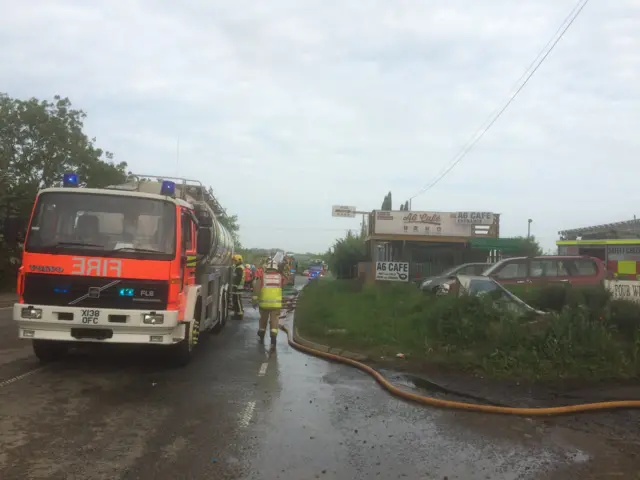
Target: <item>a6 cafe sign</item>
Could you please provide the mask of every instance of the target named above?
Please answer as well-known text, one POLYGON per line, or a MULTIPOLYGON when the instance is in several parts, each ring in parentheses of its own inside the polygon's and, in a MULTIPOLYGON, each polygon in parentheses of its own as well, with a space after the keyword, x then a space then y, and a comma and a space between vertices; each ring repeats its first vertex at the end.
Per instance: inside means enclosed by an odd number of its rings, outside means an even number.
POLYGON ((451 216, 455 215, 456 223, 460 224, 479 225, 492 225, 494 222, 494 214, 491 212, 457 212, 451 216))

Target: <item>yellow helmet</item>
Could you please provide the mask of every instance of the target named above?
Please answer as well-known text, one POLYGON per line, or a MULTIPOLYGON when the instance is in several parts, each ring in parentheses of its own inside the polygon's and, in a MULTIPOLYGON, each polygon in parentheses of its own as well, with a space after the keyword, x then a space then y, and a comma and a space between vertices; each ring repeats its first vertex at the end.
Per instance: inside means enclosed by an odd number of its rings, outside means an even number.
POLYGON ((239 254, 234 254, 232 258, 235 264, 236 263, 243 263, 243 259, 241 255, 239 254))

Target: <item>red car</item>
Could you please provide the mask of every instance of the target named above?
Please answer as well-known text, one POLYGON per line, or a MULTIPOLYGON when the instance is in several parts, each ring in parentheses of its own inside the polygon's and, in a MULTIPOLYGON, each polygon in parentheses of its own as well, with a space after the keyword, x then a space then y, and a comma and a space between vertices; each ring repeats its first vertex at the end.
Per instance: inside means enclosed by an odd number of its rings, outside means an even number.
POLYGON ((597 258, 585 256, 539 256, 537 257, 517 257, 505 259, 496 263, 484 271, 482 275, 489 276, 503 285, 516 284, 544 284, 558 282, 579 285, 598 285, 606 278, 606 269, 604 263, 597 258))

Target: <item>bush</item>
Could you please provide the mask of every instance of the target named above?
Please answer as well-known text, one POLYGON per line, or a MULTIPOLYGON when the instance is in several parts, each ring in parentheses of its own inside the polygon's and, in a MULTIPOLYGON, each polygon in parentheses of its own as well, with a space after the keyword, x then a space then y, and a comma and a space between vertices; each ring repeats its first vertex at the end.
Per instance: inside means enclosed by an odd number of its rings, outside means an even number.
MULTIPOLYGON (((564 292, 569 298, 559 312, 535 319, 518 317, 501 310, 487 297, 426 296, 410 284, 361 284, 356 281, 318 281, 306 288, 298 302, 296 324, 301 333, 331 346, 353 349, 385 356, 400 352, 434 363, 473 369, 495 376, 513 376, 519 378, 546 378, 589 377, 606 378, 635 376, 639 373, 638 350, 640 343, 638 324, 640 306, 626 302, 610 302, 603 310, 603 315, 595 315, 584 303, 601 306, 604 298, 601 292, 581 292, 584 298, 578 302, 577 291, 564 292)), ((562 293, 557 289, 553 292, 560 297, 562 293)))
POLYGON ((367 256, 364 238, 362 235, 356 235, 349 231, 345 237, 336 241, 329 255, 328 261, 330 270, 340 279, 348 279, 357 277, 357 269, 358 263, 366 260, 367 256))
POLYGON ((610 300, 610 293, 602 286, 573 286, 569 284, 546 284, 538 286, 509 285, 508 289, 523 300, 538 310, 554 312, 561 312, 566 306, 575 307, 579 305, 585 305, 591 310, 595 311, 599 316, 604 311, 610 300))

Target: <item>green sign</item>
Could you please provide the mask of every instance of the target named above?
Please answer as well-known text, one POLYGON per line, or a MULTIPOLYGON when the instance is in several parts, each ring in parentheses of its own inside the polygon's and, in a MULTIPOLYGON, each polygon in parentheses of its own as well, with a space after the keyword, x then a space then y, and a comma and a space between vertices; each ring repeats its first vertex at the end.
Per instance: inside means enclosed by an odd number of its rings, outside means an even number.
POLYGON ((512 238, 472 238, 470 244, 471 248, 489 250, 498 250, 505 251, 516 250, 522 247, 522 239, 512 238))

